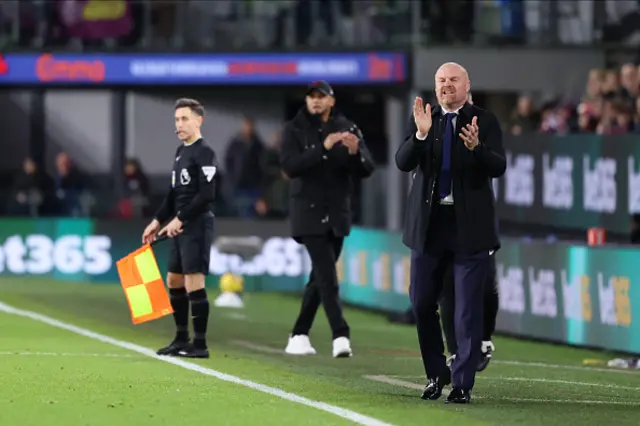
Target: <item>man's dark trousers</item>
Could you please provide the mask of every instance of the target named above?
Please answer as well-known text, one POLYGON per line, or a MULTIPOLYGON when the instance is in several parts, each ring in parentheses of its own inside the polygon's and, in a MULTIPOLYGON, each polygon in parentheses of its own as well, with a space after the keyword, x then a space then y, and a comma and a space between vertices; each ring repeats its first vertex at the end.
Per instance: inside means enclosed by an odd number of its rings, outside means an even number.
POLYGON ((343 316, 339 295, 339 284, 337 280, 336 263, 341 253, 344 237, 336 236, 330 232, 324 235, 301 237, 302 242, 308 251, 312 264, 310 279, 304 291, 301 309, 291 335, 308 335, 314 321, 318 308, 322 303, 335 339, 339 337, 350 337, 350 329, 343 316))
MULTIPOLYGON (((447 349, 450 355, 456 354, 457 350, 454 321, 455 315, 455 295, 453 277, 453 268, 450 264, 446 270, 445 275, 444 284, 440 300, 440 312, 442 323, 442 327, 445 337, 447 349)), ((495 254, 490 256, 489 267, 485 279, 484 287, 483 310, 483 341, 490 341, 495 330, 496 326, 496 319, 499 307, 499 297, 496 276, 496 271, 495 254)))
POLYGON ((483 328, 483 285, 489 265, 489 251, 471 254, 463 253, 458 246, 455 207, 434 203, 431 215, 426 246, 423 254, 412 249, 410 296, 416 320, 420 348, 427 378, 444 377, 447 373, 446 359, 444 353, 444 346, 438 313, 438 303, 442 288, 445 268, 447 263, 453 261, 455 296, 455 328, 458 347, 457 356, 452 366, 452 386, 470 391, 474 386, 476 370, 479 359, 483 328))

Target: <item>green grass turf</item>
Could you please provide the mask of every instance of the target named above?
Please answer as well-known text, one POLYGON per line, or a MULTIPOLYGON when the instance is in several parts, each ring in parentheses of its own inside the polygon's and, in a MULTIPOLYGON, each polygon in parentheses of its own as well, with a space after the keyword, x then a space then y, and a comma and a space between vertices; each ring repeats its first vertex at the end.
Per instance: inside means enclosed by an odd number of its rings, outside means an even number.
MULTIPOLYGON (((640 374, 635 372, 581 367, 584 358, 608 359, 609 354, 497 337, 495 360, 485 372, 478 375, 473 404, 460 407, 418 399, 424 380, 414 327, 392 325, 379 315, 349 309, 345 312, 352 329, 353 359, 332 359, 331 338, 325 315, 321 311, 310 337, 319 354, 313 357, 290 357, 281 353, 299 306, 298 297, 269 294, 247 294, 244 310, 212 309, 209 336, 212 359, 196 362, 209 368, 351 410, 397 425, 540 425, 593 424, 638 425, 640 374)), ((337 416, 174 366, 30 320, 0 313, 0 370, 4 386, 0 388, 0 424, 41 425, 112 425, 119 421, 137 425, 200 422, 219 425, 349 424, 337 416), (32 355, 11 355, 7 352, 36 352, 32 355), (124 356, 92 356, 106 353, 124 356)), ((171 339, 174 326, 169 318, 133 327, 122 291, 118 285, 74 284, 48 280, 1 278, 0 301, 19 308, 35 311, 109 336, 155 349, 171 339)))

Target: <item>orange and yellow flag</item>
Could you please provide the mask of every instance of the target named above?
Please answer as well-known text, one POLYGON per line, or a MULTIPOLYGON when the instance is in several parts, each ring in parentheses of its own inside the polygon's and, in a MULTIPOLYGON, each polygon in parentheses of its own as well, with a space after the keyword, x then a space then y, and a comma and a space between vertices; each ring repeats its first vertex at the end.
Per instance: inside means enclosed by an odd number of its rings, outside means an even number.
POLYGON ((154 320, 173 313, 172 307, 151 246, 147 244, 139 249, 118 261, 117 267, 121 283, 127 299, 133 323, 138 324, 154 320))

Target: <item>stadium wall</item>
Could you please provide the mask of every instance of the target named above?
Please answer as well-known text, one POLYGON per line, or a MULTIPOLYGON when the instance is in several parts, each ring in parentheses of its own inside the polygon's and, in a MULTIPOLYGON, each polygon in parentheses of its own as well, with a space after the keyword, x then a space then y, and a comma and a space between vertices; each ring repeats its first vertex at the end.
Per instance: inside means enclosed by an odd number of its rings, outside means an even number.
MULTIPOLYGON (((505 238, 502 249, 496 254, 501 303, 498 325, 499 332, 575 345, 597 347, 626 352, 640 353, 640 270, 636 267, 640 250, 626 247, 590 247, 560 243, 528 242, 505 238)), ((94 283, 114 283, 118 281, 115 262, 140 246, 139 235, 145 223, 134 221, 99 221, 86 219, 5 219, 0 222, 0 276, 44 277, 55 280, 94 283)), ((409 256, 398 234, 381 231, 356 228, 347 240, 338 266, 342 300, 353 305, 385 311, 403 311, 408 308, 409 256)), ((231 271, 245 275, 245 291, 301 292, 310 269, 310 262, 304 250, 287 236, 287 224, 282 222, 247 222, 219 220, 217 224, 219 236, 260 236, 264 241, 261 253, 251 259, 242 259, 235 255, 223 254, 212 246, 209 285, 216 286, 221 274, 231 271)), ((158 261, 163 270, 169 242, 163 242, 154 247, 158 261)))

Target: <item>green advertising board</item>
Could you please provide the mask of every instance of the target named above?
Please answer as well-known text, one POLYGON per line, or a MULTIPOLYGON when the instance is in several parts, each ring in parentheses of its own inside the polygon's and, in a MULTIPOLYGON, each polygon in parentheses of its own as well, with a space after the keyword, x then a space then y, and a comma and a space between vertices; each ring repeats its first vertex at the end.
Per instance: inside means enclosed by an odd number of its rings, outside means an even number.
POLYGON ((638 265, 640 250, 626 247, 590 247, 558 243, 548 244, 541 242, 527 244, 507 239, 499 252, 497 265, 500 294, 500 314, 498 318, 498 329, 510 333, 583 346, 600 347, 640 354, 640 271, 638 265))
MULTIPOLYGON (((146 223, 139 221, 96 221, 88 219, 5 219, 0 221, 0 275, 15 276, 39 276, 68 281, 85 282, 118 283, 116 262, 141 246, 141 233, 146 223)), ((301 246, 291 239, 270 234, 271 227, 265 224, 248 228, 243 226, 245 234, 253 232, 266 239, 262 252, 253 259, 244 260, 235 255, 221 253, 212 246, 209 285, 217 285, 219 276, 230 271, 242 274, 245 278, 245 286, 248 291, 297 291, 304 286, 305 276, 309 269, 308 260, 301 246)), ((170 241, 165 241, 153 246, 161 272, 165 273, 170 241)), ((241 228, 221 221, 217 226, 224 233, 224 228, 236 229, 241 228)))
POLYGON ((343 301, 353 304, 379 310, 400 312, 407 309, 410 305, 408 293, 410 274, 410 261, 409 250, 402 244, 400 235, 383 231, 355 228, 345 241, 342 255, 337 264, 338 276, 341 285, 340 294, 343 301))
MULTIPOLYGON (((627 247, 605 247, 595 248, 560 243, 528 242, 504 238, 502 249, 496 254, 500 300, 498 331, 577 345, 592 346, 640 354, 640 272, 636 264, 640 250, 627 247)), ((0 222, 0 276, 37 276, 66 281, 105 283, 118 283, 115 261, 140 247, 140 235, 145 223, 136 221, 97 221, 81 219, 5 219, 0 222)), ((337 265, 342 300, 350 304, 385 311, 402 312, 410 306, 408 295, 410 263, 408 249, 402 245, 400 234, 355 228, 345 242, 343 253, 337 265)), ((217 235, 234 236, 254 235, 263 238, 264 244, 260 253, 251 259, 242 259, 236 255, 221 253, 212 246, 209 285, 216 286, 221 275, 227 272, 243 274, 246 291, 302 292, 310 270, 310 261, 302 246, 285 236, 286 226, 255 222, 239 222, 219 220, 217 224, 217 235)), ((160 267, 164 273, 170 240, 153 247, 160 267)))

